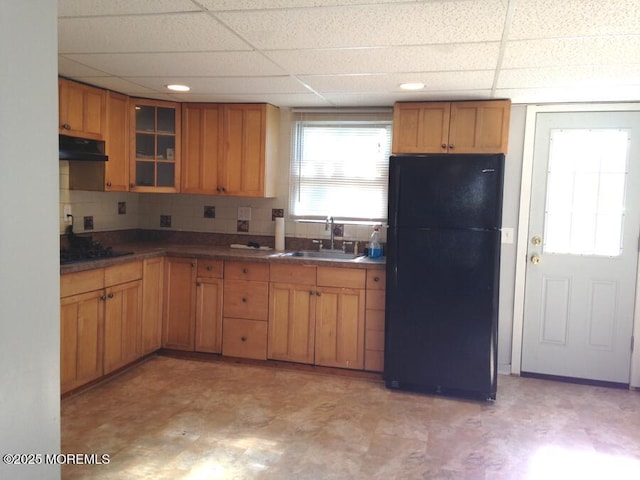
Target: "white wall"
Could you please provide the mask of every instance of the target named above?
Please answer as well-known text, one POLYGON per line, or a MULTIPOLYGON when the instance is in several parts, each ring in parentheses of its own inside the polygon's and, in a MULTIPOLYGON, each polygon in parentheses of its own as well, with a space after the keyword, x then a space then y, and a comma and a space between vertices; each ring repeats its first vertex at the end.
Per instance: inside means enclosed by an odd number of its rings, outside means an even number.
MULTIPOLYGON (((59 283, 57 211, 58 207, 57 110, 57 2, 48 0, 1 0, 0 6, 0 232, 0 454, 14 453, 55 454, 60 452, 59 349, 59 283)), ((34 465, 16 466, 0 462, 0 479, 60 479, 59 466, 34 465)))

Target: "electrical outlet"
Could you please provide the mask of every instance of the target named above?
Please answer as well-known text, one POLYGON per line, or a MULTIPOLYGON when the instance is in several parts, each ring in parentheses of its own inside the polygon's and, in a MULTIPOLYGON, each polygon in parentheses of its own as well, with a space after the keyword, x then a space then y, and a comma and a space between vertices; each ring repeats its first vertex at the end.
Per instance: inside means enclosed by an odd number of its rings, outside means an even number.
POLYGON ((503 227, 501 230, 501 243, 506 244, 513 244, 514 242, 514 228, 508 227, 503 227))
POLYGON ((66 203, 63 207, 63 220, 65 224, 70 224, 72 223, 72 219, 71 215, 72 215, 71 205, 66 203))
POLYGON ((250 221, 251 219, 251 207, 238 207, 238 220, 245 221, 250 221))

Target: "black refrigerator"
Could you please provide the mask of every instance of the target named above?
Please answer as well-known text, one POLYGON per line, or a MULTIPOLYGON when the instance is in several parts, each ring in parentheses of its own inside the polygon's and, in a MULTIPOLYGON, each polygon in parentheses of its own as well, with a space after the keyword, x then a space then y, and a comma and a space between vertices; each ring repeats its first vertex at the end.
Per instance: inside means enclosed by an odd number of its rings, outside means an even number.
POLYGON ((389 206, 387 242, 387 274, 384 378, 388 388, 495 400, 497 389, 497 331, 504 154, 466 155, 391 156, 389 169, 389 206))

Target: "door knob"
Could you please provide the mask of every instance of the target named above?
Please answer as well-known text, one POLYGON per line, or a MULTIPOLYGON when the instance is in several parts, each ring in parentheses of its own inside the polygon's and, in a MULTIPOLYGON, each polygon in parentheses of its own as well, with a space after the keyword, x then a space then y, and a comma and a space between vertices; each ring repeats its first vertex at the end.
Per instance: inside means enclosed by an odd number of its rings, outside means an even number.
POLYGON ((536 235, 537 236, 532 237, 531 242, 534 246, 538 246, 541 245, 542 241, 541 237, 536 235))
POLYGON ((535 254, 531 256, 531 263, 535 265, 539 264, 541 260, 540 256, 536 254, 535 254))

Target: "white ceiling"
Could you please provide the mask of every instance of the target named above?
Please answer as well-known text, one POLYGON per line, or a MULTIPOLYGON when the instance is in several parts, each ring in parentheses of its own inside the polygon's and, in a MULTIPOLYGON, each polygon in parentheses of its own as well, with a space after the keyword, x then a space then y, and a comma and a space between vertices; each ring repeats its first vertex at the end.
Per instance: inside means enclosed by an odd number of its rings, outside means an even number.
POLYGON ((512 98, 513 103, 608 101, 640 101, 640 4, 635 0, 127 0, 59 0, 59 74, 134 96, 181 101, 226 102, 266 102, 281 106, 390 106, 396 101, 419 100, 512 98), (401 82, 424 82, 427 88, 418 92, 404 92, 398 87, 401 82), (169 94, 164 86, 172 83, 183 83, 192 87, 189 93, 169 94))

